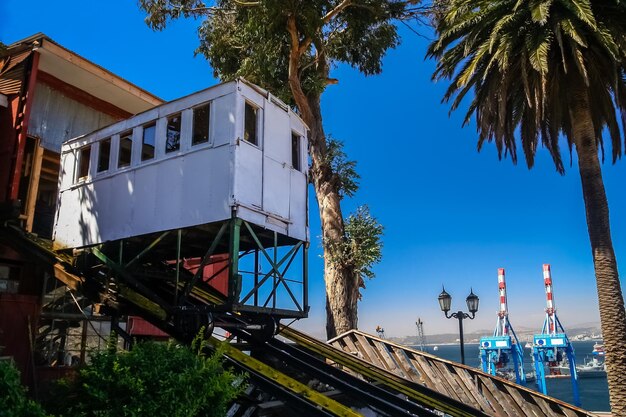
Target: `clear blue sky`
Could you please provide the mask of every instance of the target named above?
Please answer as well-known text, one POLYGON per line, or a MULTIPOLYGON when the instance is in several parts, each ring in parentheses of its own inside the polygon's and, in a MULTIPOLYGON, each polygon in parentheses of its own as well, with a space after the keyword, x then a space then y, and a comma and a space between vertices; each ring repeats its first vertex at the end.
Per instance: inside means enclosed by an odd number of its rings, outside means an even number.
MULTIPOLYGON (((599 321, 594 274, 576 160, 563 177, 557 174, 545 149, 539 149, 535 168, 529 171, 522 160, 517 167, 509 160, 498 161, 494 145, 488 144, 477 154, 475 126, 461 128, 462 111, 448 118, 448 107, 439 103, 446 84, 433 84, 430 79, 435 63, 423 60, 428 41, 402 29, 403 44, 385 58, 383 75, 368 78, 349 68, 339 66, 332 75, 341 81, 322 96, 326 131, 345 141, 348 156, 358 161, 362 187, 353 200, 343 202, 346 214, 365 203, 385 226, 384 261, 375 268, 376 278, 368 282, 359 309, 359 328, 372 334, 379 323, 390 337, 414 334, 416 317, 423 318, 426 334, 456 332, 457 321, 444 319, 436 300, 443 283, 453 298, 453 309, 463 308, 471 286, 481 299, 480 311, 475 321, 465 323, 467 331, 493 328, 498 307, 497 268, 506 268, 511 322, 517 327, 541 328, 545 303, 542 280, 542 263, 552 264, 556 307, 564 326, 599 321)), ((93 6, 89 1, 30 1, 25 11, 23 1, 7 0, 0 2, 0 41, 10 43, 41 31, 57 42, 168 101, 217 83, 204 59, 192 54, 197 45, 196 22, 178 21, 159 34, 148 29, 134 1, 113 0, 93 6)), ((626 160, 613 165, 605 162, 603 169, 611 214, 612 236, 622 277, 626 272, 626 160)), ((322 337, 325 318, 317 207, 311 202, 310 318, 300 323, 300 327, 322 337)), ((564 160, 569 160, 566 146, 564 160)))

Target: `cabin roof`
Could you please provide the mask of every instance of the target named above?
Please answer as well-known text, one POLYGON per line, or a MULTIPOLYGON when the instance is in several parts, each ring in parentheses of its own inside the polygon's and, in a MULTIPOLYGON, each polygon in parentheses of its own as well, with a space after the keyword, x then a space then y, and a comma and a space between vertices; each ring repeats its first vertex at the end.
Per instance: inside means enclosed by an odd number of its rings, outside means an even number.
POLYGON ((38 33, 8 45, 6 50, 0 53, 0 64, 7 57, 29 55, 33 51, 40 52, 39 69, 98 98, 110 103, 132 114, 140 113, 164 102, 162 99, 72 51, 62 46, 43 33, 38 33))
MULTIPOLYGON (((308 126, 303 120, 298 113, 293 110, 286 104, 277 97, 273 95, 267 90, 241 77, 237 77, 235 80, 222 82, 186 95, 170 101, 161 103, 157 106, 149 108, 131 117, 134 117, 152 110, 157 107, 165 105, 174 102, 183 100, 189 97, 203 92, 209 90, 217 88, 224 85, 231 84, 242 83, 248 86, 272 103, 280 107, 291 115, 297 118, 303 125, 306 130, 310 129, 308 126)), ((98 129, 70 139, 64 142, 66 144, 71 144, 116 124, 121 123, 121 121, 117 121, 107 126, 104 126, 98 129)))

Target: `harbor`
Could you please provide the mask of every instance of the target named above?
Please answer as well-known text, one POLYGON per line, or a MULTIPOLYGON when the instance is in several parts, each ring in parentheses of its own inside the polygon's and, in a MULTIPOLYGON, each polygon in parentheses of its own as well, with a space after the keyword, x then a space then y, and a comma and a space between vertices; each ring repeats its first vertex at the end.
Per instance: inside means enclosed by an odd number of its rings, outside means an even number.
POLYGON ((624 256, 626 193, 618 193, 626 165, 617 163, 626 148, 626 2, 493 2, 384 0, 165 2, 152 0, 99 6, 97 16, 84 4, 7 1, 4 31, 0 35, 0 374, 9 376, 0 383, 0 416, 273 417, 519 417, 626 417, 626 319, 618 259, 624 256))
MULTIPOLYGON (((594 411, 609 411, 609 396, 606 375, 592 378, 587 378, 580 374, 578 383, 582 408, 594 411)), ((574 399, 572 393, 569 377, 564 378, 546 378, 546 384, 550 396, 572 404, 574 399)), ((426 352, 451 361, 460 362, 460 352, 457 344, 438 344, 425 346, 426 352)), ((585 363, 585 357, 591 358, 594 345, 598 341, 572 341, 572 345, 576 354, 577 364, 585 363)), ((466 365, 480 369, 479 343, 466 343, 465 347, 466 365)), ((534 367, 531 349, 523 348, 524 369, 527 374, 534 374, 534 367)), ((536 390, 536 382, 527 379, 526 387, 536 390)))

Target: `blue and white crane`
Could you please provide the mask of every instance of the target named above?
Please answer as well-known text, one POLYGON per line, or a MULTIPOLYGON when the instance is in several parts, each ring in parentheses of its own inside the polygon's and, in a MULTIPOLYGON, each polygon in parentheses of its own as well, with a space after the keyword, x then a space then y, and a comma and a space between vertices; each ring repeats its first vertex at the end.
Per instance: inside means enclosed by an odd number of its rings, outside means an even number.
POLYGON ((498 268, 498 278, 499 300, 500 308, 497 314, 498 317, 493 335, 490 337, 484 337, 480 339, 480 351, 482 370, 495 376, 498 371, 504 371, 512 368, 515 374, 516 383, 521 384, 525 383, 526 379, 523 367, 523 349, 509 321, 508 312, 506 291, 505 272, 504 268, 498 268))
POLYGON ((546 314, 541 333, 534 335, 533 342, 533 355, 538 388, 543 394, 547 394, 546 377, 546 367, 549 371, 549 376, 563 376, 562 370, 569 368, 569 376, 571 380, 574 400, 575 405, 580 406, 580 400, 574 350, 556 314, 556 310, 553 297, 551 272, 549 264, 543 264, 543 273, 547 304, 546 310, 546 314), (564 358, 567 362, 567 368, 564 364, 564 358))

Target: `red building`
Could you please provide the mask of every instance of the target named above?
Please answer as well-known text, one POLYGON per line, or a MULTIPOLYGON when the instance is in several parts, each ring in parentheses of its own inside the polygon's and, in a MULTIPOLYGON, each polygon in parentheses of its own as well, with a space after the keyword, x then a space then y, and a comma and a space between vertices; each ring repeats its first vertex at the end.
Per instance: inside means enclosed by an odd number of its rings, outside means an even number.
MULTIPOLYGON (((60 148, 63 141, 87 133, 163 103, 159 98, 56 43, 44 34, 37 34, 12 44, 0 53, 0 220, 3 224, 7 221, 41 237, 50 239, 55 217, 60 148)), ((69 365, 73 360, 64 353, 68 329, 79 328, 86 336, 88 323, 83 319, 86 305, 58 281, 46 260, 39 258, 8 235, 0 234, 0 356, 12 356, 21 370, 24 381, 32 381, 38 365, 69 365), (51 344, 56 357, 42 357, 36 351, 39 343, 51 344)))

